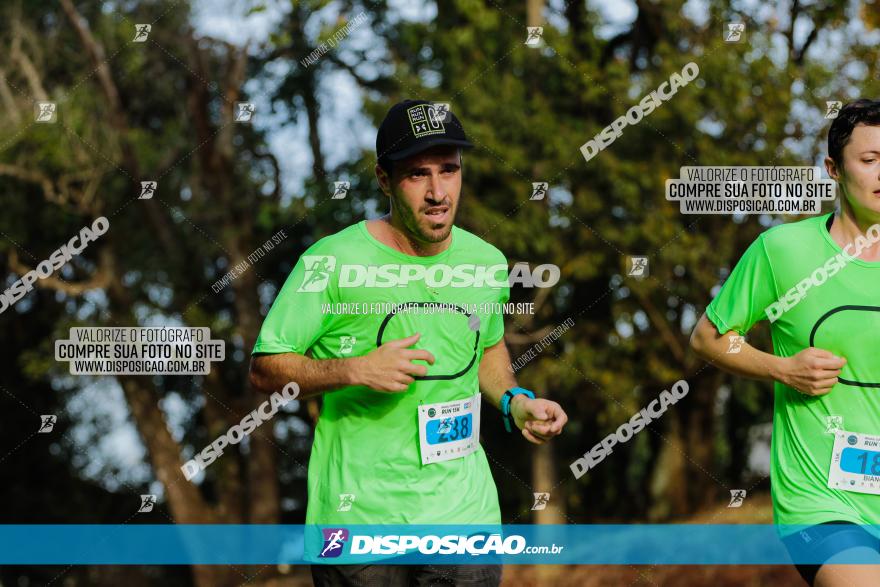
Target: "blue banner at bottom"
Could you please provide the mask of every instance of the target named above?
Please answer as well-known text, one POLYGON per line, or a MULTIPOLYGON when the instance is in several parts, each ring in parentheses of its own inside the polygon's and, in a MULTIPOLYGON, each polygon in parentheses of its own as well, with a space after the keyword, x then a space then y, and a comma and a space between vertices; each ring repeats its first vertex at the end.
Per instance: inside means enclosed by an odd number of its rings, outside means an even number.
POLYGON ((616 565, 743 565, 822 564, 836 548, 852 554, 839 560, 843 564, 880 564, 880 526, 676 525, 627 525, 365 525, 331 526, 278 525, 0 525, 0 564, 136 564, 140 565, 195 564, 221 565, 290 564, 514 564, 616 565))

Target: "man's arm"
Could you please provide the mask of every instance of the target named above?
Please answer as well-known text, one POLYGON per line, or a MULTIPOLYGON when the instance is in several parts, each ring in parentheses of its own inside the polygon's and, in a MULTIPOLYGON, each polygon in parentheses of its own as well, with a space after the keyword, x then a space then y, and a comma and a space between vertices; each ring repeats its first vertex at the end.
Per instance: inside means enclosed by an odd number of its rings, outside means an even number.
MULTIPOLYGON (((518 385, 511 367, 510 357, 503 339, 497 343, 485 349, 479 368, 478 375, 480 388, 485 396, 490 400, 493 406, 500 409, 500 403, 504 392, 518 385)), ((524 396, 517 396, 513 398, 514 403, 521 398, 529 399, 524 396)))
POLYGON ((296 382, 300 390, 299 399, 304 400, 320 395, 324 392, 356 384, 352 362, 355 358, 316 360, 297 353, 281 353, 277 354, 264 354, 252 356, 249 375, 250 384, 257 390, 268 393, 282 389, 290 381, 296 382))
POLYGON ((748 378, 779 381, 807 395, 822 395, 828 393, 834 385, 846 360, 826 350, 810 347, 790 357, 780 357, 759 350, 744 341, 738 353, 728 352, 730 335, 737 335, 732 331, 721 335, 704 313, 698 322, 690 338, 690 346, 699 356, 726 371, 748 378))
POLYGON ((429 351, 408 348, 417 342, 420 336, 416 334, 404 339, 392 340, 363 356, 340 359, 313 359, 297 353, 262 354, 252 357, 249 375, 250 383, 258 390, 268 393, 279 390, 292 381, 298 384, 300 390, 299 399, 308 399, 326 392, 353 385, 366 386, 381 392, 404 392, 414 380, 412 375, 425 375, 428 367, 411 362, 418 359, 434 365, 435 358, 429 351))
MULTIPOLYGON (((510 406, 511 414, 517 427, 521 429, 524 437, 534 444, 540 444, 561 433, 568 417, 557 402, 539 398, 533 399, 521 394, 513 397, 510 406)), ((500 409, 501 398, 507 390, 518 386, 511 367, 510 357, 503 339, 485 350, 479 366, 478 376, 480 388, 495 407, 500 409)))

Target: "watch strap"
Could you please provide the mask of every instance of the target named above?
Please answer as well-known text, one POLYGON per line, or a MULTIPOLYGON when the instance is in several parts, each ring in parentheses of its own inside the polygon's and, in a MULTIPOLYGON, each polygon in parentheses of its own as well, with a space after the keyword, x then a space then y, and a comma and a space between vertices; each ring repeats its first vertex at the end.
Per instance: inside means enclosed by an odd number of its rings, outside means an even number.
POLYGON ((508 390, 503 394, 500 404, 504 426, 507 432, 512 432, 515 425, 514 420, 510 412, 510 405, 514 396, 519 395, 525 395, 533 400, 536 396, 532 391, 519 387, 515 387, 508 390))

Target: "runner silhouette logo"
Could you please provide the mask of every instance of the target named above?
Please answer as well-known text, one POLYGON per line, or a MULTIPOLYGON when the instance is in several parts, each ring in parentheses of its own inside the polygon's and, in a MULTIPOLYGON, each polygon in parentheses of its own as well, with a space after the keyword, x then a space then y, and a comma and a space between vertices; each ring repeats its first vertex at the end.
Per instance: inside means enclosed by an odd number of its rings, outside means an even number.
POLYGON ((305 268, 303 280, 297 292, 320 292, 326 289, 331 274, 335 271, 336 265, 336 257, 327 255, 304 255, 302 258, 305 268))

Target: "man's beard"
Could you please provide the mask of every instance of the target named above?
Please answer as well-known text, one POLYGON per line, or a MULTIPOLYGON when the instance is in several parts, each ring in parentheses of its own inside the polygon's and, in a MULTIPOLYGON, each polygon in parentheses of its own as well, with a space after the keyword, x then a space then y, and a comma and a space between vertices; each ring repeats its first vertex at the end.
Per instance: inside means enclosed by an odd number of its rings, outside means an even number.
POLYGON ((431 243, 441 242, 448 238, 454 224, 456 210, 452 206, 451 202, 445 201, 442 205, 449 207, 449 221, 442 229, 433 229, 429 227, 430 219, 418 210, 413 210, 400 198, 393 194, 393 204, 399 213, 403 224, 407 231, 419 241, 431 243))

